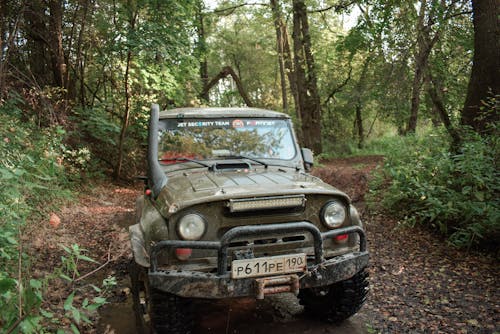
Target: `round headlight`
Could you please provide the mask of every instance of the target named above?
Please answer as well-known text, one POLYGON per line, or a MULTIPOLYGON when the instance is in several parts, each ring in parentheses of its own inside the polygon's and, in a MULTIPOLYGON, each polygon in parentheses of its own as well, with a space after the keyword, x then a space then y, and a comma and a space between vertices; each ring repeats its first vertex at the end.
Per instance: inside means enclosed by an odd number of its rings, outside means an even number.
POLYGON ((336 228, 343 224, 346 217, 346 211, 345 206, 341 203, 337 201, 329 201, 323 208, 321 213, 321 217, 324 224, 329 228, 336 228))
POLYGON ((185 240, 199 240, 203 235, 205 231, 206 225, 205 221, 201 215, 195 214, 188 214, 181 218, 178 224, 178 232, 180 237, 185 240))

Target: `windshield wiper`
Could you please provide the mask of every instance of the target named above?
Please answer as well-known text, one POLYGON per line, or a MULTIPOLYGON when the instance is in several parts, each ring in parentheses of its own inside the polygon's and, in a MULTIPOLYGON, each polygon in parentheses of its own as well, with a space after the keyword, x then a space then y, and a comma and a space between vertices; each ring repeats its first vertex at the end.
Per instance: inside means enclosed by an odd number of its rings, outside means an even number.
POLYGON ((212 166, 208 164, 201 161, 192 159, 185 157, 173 157, 171 158, 163 158, 158 160, 161 162, 171 161, 180 162, 192 162, 208 168, 209 168, 212 166))
POLYGON ((232 155, 228 156, 224 156, 224 158, 233 159, 246 159, 251 161, 256 162, 262 165, 267 169, 268 168, 268 164, 258 159, 251 157, 243 155, 232 155))

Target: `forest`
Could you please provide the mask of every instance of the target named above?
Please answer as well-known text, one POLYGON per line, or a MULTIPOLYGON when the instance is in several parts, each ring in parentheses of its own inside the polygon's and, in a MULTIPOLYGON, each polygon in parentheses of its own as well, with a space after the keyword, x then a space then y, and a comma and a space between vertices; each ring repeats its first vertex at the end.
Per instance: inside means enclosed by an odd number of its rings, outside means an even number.
POLYGON ((42 278, 35 275, 36 260, 28 243, 44 220, 57 227, 59 217, 53 213, 75 201, 97 184, 125 184, 144 171, 150 103, 158 103, 162 109, 191 106, 249 106, 285 112, 292 117, 301 146, 312 149, 319 167, 332 159, 356 156, 383 156, 383 163, 371 174, 367 200, 368 209, 389 215, 409 228, 422 228, 439 236, 449 249, 483 254, 498 259, 500 234, 500 124, 500 7, 497 0, 251 0, 1 0, 0 9, 0 333, 27 333, 72 332, 84 332, 82 323, 91 322, 89 314, 106 303, 106 291, 114 284, 112 278, 95 289, 96 298, 81 298, 79 306, 73 306, 76 288, 63 298, 64 314, 71 321, 63 322, 48 306, 47 290, 61 280, 73 289, 80 275, 79 263, 95 263, 95 255, 76 245, 54 245, 61 252, 51 274, 42 278))

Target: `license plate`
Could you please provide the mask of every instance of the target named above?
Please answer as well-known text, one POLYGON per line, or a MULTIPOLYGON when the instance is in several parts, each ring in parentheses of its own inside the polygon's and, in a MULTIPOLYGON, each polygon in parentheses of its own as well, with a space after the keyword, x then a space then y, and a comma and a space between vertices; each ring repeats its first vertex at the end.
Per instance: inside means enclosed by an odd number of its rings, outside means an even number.
POLYGON ((253 277, 265 276, 277 274, 281 274, 306 271, 306 253, 301 253, 299 254, 287 255, 237 260, 232 261, 232 278, 235 279, 253 277))

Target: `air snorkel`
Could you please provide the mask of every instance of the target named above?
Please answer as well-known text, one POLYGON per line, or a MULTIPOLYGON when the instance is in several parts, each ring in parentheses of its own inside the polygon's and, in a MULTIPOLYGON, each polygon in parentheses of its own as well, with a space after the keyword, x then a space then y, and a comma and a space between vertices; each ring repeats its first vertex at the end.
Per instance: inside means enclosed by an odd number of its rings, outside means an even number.
POLYGON ((152 104, 151 108, 151 112, 149 124, 148 141, 148 159, 147 157, 148 165, 148 182, 154 199, 158 196, 160 192, 167 182, 167 178, 161 167, 161 166, 158 160, 158 140, 159 128, 158 124, 159 120, 159 104, 152 104))

